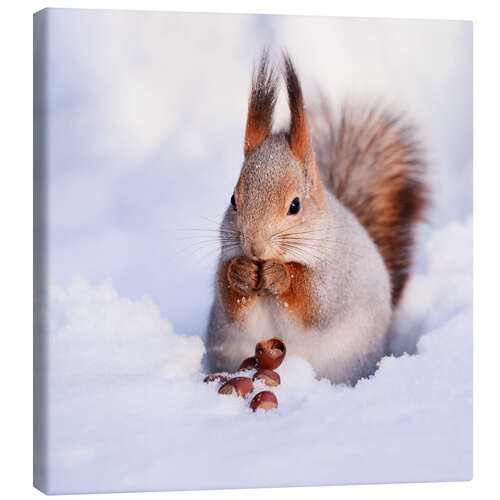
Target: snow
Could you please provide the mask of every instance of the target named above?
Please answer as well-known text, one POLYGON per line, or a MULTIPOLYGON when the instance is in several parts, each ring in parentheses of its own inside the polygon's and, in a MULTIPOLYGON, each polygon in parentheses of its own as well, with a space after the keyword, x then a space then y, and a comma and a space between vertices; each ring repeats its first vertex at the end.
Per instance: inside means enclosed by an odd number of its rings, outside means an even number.
POLYGON ((149 298, 134 302, 118 296, 109 283, 92 287, 82 279, 54 291, 51 360, 49 474, 52 493, 314 485, 356 483, 454 480, 471 478, 472 461, 472 369, 471 220, 461 224, 453 222, 436 232, 424 248, 425 269, 411 279, 395 324, 401 323, 394 344, 410 347, 414 355, 384 357, 376 374, 353 387, 335 386, 326 380, 316 380, 312 367, 300 357, 290 355, 278 369, 282 383, 273 390, 280 401, 277 411, 252 413, 248 404, 253 394, 268 388, 259 381, 247 400, 217 394, 218 383, 203 384, 200 372, 203 348, 199 337, 184 338, 176 334, 149 298))
POLYGON ((93 381, 102 382, 110 377, 133 376, 139 374, 158 372, 169 378, 197 373, 205 350, 202 340, 198 337, 184 337, 176 334, 167 319, 162 317, 158 308, 148 296, 135 302, 119 296, 108 281, 94 287, 82 278, 77 278, 66 288, 54 286, 50 296, 51 321, 49 325, 51 361, 56 368, 51 385, 57 385, 62 373, 76 384, 87 383, 87 378, 91 377, 93 381))
MULTIPOLYGON (((468 23, 436 21, 419 22, 293 17, 226 16, 50 10, 48 168, 49 372, 47 452, 48 489, 53 493, 159 490, 469 479, 472 473, 472 234, 471 29, 468 23), (288 356, 278 371, 283 382, 274 390, 280 407, 267 413, 250 411, 247 400, 217 394, 217 383, 204 384, 203 337, 213 290, 212 284, 217 248, 210 238, 184 238, 183 228, 215 229, 231 195, 241 163, 245 111, 251 60, 265 42, 273 46, 287 45, 302 76, 306 96, 318 82, 332 100, 339 96, 381 98, 416 117, 429 157, 433 206, 420 230, 418 260, 394 319, 391 346, 393 355, 383 359, 375 375, 351 388, 316 379, 310 364, 298 357, 288 356), (203 46, 203 61, 196 55, 203 46)), ((278 111, 284 116, 282 98, 278 111)))

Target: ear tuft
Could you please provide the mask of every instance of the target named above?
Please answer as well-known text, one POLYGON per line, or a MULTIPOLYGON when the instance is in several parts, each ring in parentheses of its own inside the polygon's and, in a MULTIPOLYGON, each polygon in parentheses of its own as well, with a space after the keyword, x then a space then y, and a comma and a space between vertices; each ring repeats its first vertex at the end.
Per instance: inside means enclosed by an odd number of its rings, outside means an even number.
POLYGON ((305 164, 311 151, 307 125, 307 121, 301 86, 294 66, 288 53, 283 50, 283 60, 284 64, 283 73, 286 84, 290 112, 291 116, 289 138, 289 142, 292 152, 301 163, 305 164))
POLYGON ((251 91, 249 100, 244 149, 245 156, 260 146, 265 139, 272 131, 273 114, 278 92, 278 76, 274 68, 270 65, 269 58, 269 53, 266 48, 262 54, 258 67, 253 69, 251 91))

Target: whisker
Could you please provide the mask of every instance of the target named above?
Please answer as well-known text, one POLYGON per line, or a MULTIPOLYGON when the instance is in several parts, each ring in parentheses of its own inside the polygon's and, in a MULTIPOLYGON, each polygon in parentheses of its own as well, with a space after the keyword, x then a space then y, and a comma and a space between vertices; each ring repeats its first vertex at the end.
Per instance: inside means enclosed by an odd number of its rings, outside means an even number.
MULTIPOLYGON (((308 230, 298 231, 294 231, 295 234, 304 234, 319 233, 328 232, 334 230, 342 230, 348 226, 342 225, 336 225, 334 226, 329 226, 325 228, 316 228, 308 230)), ((280 235, 285 232, 298 227, 304 223, 302 222, 295 223, 297 224, 288 225, 283 229, 275 233, 271 237, 280 235)), ((315 220, 319 220, 319 218, 313 218, 315 217, 306 219, 309 222, 314 222, 315 220)))
MULTIPOLYGON (((348 242, 346 242, 339 239, 316 238, 295 236, 294 234, 291 235, 285 235, 281 237, 284 239, 297 242, 320 242, 338 244, 348 246, 352 245, 348 242)), ((361 248, 369 248, 365 246, 361 248)))
POLYGON ((348 243, 338 239, 334 239, 302 237, 296 237, 284 235, 277 238, 277 244, 289 250, 293 248, 296 253, 299 249, 302 256, 306 257, 310 254, 315 256, 320 255, 324 260, 327 256, 330 260, 331 256, 324 252, 329 249, 333 252, 336 246, 343 246, 344 248, 343 252, 347 252, 352 255, 362 258, 362 256, 352 251, 351 245, 348 243))
POLYGON ((322 256, 321 254, 317 255, 317 252, 305 252, 303 248, 292 244, 284 243, 280 246, 293 256, 304 259, 311 257, 316 260, 320 262, 322 256))
POLYGON ((219 249, 219 245, 211 242, 207 243, 208 242, 197 242, 199 243, 194 243, 184 247, 178 250, 174 255, 179 255, 184 254, 187 252, 193 251, 193 253, 199 250, 209 249, 213 249, 217 250, 219 249))
POLYGON ((184 231, 182 232, 189 231, 203 232, 212 233, 222 233, 235 234, 239 234, 239 231, 228 229, 218 228, 220 229, 199 228, 178 228, 177 231, 184 231))

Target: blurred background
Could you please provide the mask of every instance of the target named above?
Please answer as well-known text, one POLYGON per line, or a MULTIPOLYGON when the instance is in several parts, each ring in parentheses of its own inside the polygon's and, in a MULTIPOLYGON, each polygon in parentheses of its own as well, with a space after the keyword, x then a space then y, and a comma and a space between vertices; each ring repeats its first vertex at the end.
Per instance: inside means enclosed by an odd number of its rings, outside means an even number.
MULTIPOLYGON (((428 231, 454 220, 465 221, 472 211, 472 23, 455 21, 423 21, 247 15, 192 14, 55 9, 48 12, 48 133, 49 276, 51 283, 63 285, 80 275, 94 284, 109 278, 120 295, 135 299, 149 295, 180 334, 203 335, 211 300, 213 275, 217 257, 217 244, 203 235, 214 235, 232 193, 243 160, 243 137, 252 64, 266 45, 278 62, 280 49, 286 47, 295 61, 304 89, 306 104, 321 90, 335 106, 345 101, 384 102, 392 110, 405 112, 418 128, 429 162, 433 204, 428 216, 428 231)), ((276 127, 288 123, 283 98, 279 100, 276 127)))

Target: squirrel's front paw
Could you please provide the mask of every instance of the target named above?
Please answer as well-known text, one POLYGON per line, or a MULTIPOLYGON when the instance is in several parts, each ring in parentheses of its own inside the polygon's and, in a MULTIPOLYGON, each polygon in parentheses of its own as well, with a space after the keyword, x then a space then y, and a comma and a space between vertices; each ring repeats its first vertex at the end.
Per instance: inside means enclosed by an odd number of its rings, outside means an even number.
POLYGON ((262 264, 261 268, 260 283, 261 295, 268 295, 279 296, 290 288, 290 275, 287 266, 278 260, 268 260, 262 264))
POLYGON ((236 292, 242 295, 252 295, 256 293, 259 282, 259 265, 246 257, 237 257, 230 260, 227 267, 227 278, 230 285, 236 292))

